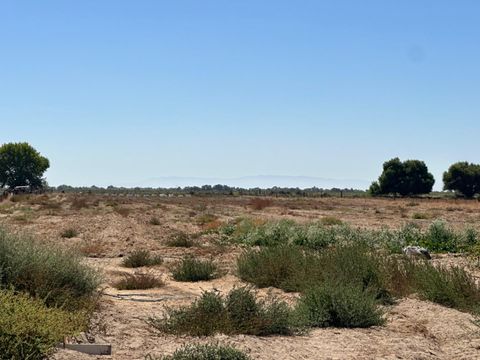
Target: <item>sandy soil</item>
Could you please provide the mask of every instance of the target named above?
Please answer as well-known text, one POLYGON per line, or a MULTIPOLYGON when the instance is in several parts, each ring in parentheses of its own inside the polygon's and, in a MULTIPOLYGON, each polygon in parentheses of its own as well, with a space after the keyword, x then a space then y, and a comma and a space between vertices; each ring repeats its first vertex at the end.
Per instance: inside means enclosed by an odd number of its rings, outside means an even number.
MULTIPOLYGON (((394 228, 411 221, 425 227, 435 219, 443 219, 456 228, 467 226, 480 227, 480 203, 475 201, 449 200, 403 200, 331 198, 315 199, 273 199, 272 205, 262 210, 254 210, 249 204, 252 199, 219 197, 199 198, 133 198, 48 194, 14 202, 8 201, 0 203, 0 222, 15 231, 27 231, 45 242, 79 249, 88 256, 86 261, 102 273, 104 292, 88 333, 88 339, 112 344, 113 356, 90 356, 65 350, 58 351, 54 356, 55 360, 78 359, 144 359, 146 354, 158 355, 169 354, 183 344, 213 340, 170 336, 156 333, 144 322, 149 316, 162 314, 165 307, 191 303, 203 290, 217 289, 223 293, 242 283, 235 275, 234 259, 240 252, 239 248, 220 246, 212 235, 203 235, 196 240, 198 245, 189 249, 168 247, 165 242, 180 231, 195 234, 240 216, 250 216, 266 218, 289 218, 299 221, 317 220, 326 216, 335 217, 353 226, 373 228, 387 227, 394 228), (121 266, 121 257, 138 248, 151 250, 164 257, 165 263, 150 270, 164 278, 166 285, 160 289, 132 291, 117 291, 112 285, 123 273, 132 271, 121 266), (190 283, 176 282, 170 277, 169 266, 186 253, 192 253, 204 257, 212 257, 220 264, 225 276, 210 282, 190 283), (79 233, 75 238, 62 238, 61 233, 70 227, 79 233), (151 225, 150 220, 154 217, 159 220, 160 225, 151 225)), ((480 359, 480 324, 471 315, 413 298, 407 298, 386 309, 387 322, 385 326, 366 329, 317 329, 303 336, 286 337, 216 336, 214 340, 231 344, 246 351, 255 359, 480 359)), ((435 261, 466 266, 479 276, 479 272, 472 259, 448 255, 436 257, 435 261)), ((259 296, 275 295, 292 302, 296 296, 271 288, 258 290, 259 296)))

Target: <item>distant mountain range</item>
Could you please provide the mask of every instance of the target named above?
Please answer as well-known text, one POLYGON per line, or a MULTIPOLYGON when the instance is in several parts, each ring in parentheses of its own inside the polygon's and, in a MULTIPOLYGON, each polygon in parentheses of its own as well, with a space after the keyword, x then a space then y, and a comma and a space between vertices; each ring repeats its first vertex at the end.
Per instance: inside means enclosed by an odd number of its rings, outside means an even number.
POLYGON ((326 189, 339 188, 367 189, 370 184, 369 181, 357 179, 334 179, 317 177, 301 176, 284 176, 262 175, 256 176, 249 176, 233 178, 181 177, 157 177, 136 183, 126 183, 121 185, 127 187, 137 187, 168 188, 194 186, 211 185, 219 184, 242 188, 269 188, 274 187, 309 188, 314 187, 326 189))

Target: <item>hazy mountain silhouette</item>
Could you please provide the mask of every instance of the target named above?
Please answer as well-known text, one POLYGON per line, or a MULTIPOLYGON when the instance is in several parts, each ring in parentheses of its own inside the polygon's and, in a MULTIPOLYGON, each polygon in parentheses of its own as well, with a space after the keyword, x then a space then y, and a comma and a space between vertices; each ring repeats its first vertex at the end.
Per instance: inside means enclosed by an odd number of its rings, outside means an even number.
POLYGON ((368 181, 359 179, 334 179, 317 177, 303 176, 286 176, 264 175, 250 176, 231 178, 185 177, 170 176, 166 177, 157 177, 136 183, 124 184, 125 186, 132 187, 137 186, 142 187, 165 188, 222 184, 234 187, 247 188, 268 188, 276 186, 278 187, 307 188, 315 187, 327 189, 334 188, 343 188, 366 189, 370 184, 368 181))

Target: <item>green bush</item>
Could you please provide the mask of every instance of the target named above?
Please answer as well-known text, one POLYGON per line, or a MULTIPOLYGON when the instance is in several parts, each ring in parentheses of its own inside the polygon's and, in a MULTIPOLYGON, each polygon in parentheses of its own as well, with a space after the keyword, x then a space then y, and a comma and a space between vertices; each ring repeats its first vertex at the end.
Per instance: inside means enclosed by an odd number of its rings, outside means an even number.
POLYGON ((313 254, 308 254, 298 246, 288 245, 273 247, 265 247, 258 250, 253 249, 249 249, 243 252, 237 260, 237 268, 238 274, 241 279, 254 284, 259 287, 266 287, 273 286, 288 291, 300 291, 309 283, 321 277, 322 268, 313 254))
POLYGON ((213 261, 209 260, 199 260, 191 256, 187 256, 182 259, 180 263, 175 266, 172 270, 172 274, 173 278, 177 281, 193 282, 202 281, 207 281, 215 278, 219 275, 217 267, 213 261))
POLYGON ((80 303, 93 295, 99 283, 99 278, 96 272, 81 262, 81 258, 70 251, 55 247, 39 244, 27 236, 10 234, 0 227, 0 285, 13 288, 19 291, 24 291, 35 297, 43 299, 48 306, 64 306, 75 309, 80 303))
POLYGON ((81 331, 85 324, 86 319, 84 314, 80 313, 70 313, 63 310, 52 308, 47 308, 41 300, 32 298, 25 294, 17 293, 12 290, 0 290, 0 353, 2 359, 23 360, 23 359, 34 360, 43 360, 51 353, 57 343, 63 340, 64 336, 71 336, 81 331))
POLYGON ((300 299, 296 309, 298 316, 305 320, 307 325, 314 327, 329 327, 327 326, 356 328, 357 327, 367 327, 384 324, 384 320, 382 314, 377 305, 375 295, 363 289, 361 284, 326 282, 320 286, 314 287, 307 290, 300 299))
POLYGON ((333 216, 324 216, 320 221, 321 224, 327 226, 338 225, 342 225, 343 223, 343 221, 333 216))
POLYGON ((294 245, 271 247, 265 247, 258 250, 252 249, 247 250, 237 259, 237 265, 239 277, 244 280, 252 283, 259 287, 267 287, 272 286, 288 291, 302 291, 312 286, 318 285, 327 280, 347 283, 355 283, 374 293, 377 298, 385 303, 391 303, 391 298, 382 261, 376 249, 360 241, 359 243, 347 243, 328 248, 320 252, 313 252, 294 245))
POLYGON ((457 252, 459 243, 457 234, 451 229, 442 221, 434 221, 430 226, 421 241, 421 245, 425 247, 434 252, 457 252))
POLYGON ((459 267, 447 267, 435 266, 428 262, 419 262, 411 264, 409 277, 413 280, 416 291, 424 298, 433 302, 460 310, 480 314, 480 287, 476 282, 474 277, 459 267))
POLYGON ((123 267, 134 268, 146 266, 152 266, 159 265, 163 263, 163 259, 159 256, 152 256, 149 250, 136 250, 123 259, 122 263, 123 267))
POLYGON ((257 301, 253 292, 245 288, 235 288, 225 298, 213 291, 203 293, 201 297, 188 306, 177 308, 167 308, 167 316, 163 318, 151 317, 148 322, 156 329, 163 332, 177 335, 208 336, 218 333, 233 334, 268 335, 276 334, 289 335, 294 334, 296 330, 294 323, 291 309, 284 303, 274 299, 268 302, 257 301))
POLYGON ((193 345, 185 345, 175 351, 172 356, 155 357, 148 355, 146 356, 146 360, 250 360, 249 356, 231 346, 215 344, 197 344, 193 345))

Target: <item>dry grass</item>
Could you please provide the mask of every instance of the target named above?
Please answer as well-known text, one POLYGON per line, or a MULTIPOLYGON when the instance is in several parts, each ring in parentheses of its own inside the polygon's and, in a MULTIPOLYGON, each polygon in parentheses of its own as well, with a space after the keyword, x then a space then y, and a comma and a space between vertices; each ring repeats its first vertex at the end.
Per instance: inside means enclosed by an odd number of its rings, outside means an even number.
POLYGON ((120 290, 139 290, 144 289, 159 288, 165 285, 163 280, 152 273, 146 272, 136 272, 132 274, 128 273, 122 274, 122 278, 113 284, 114 287, 120 290))
POLYGON ((249 204, 253 210, 262 210, 273 205, 273 201, 271 199, 265 198, 254 198, 256 199, 252 199, 249 204))

